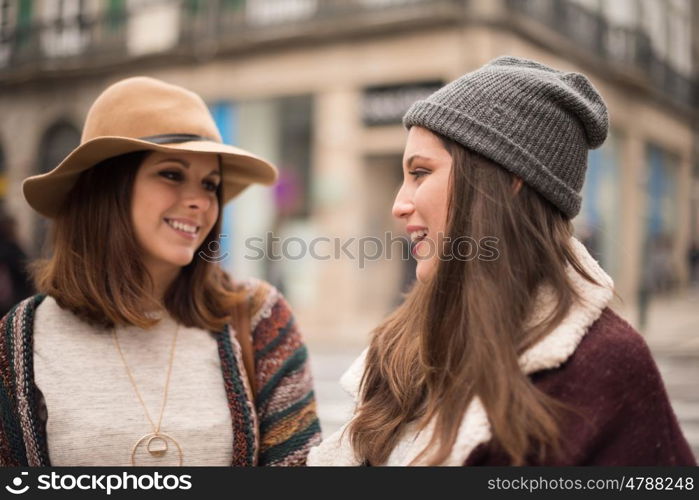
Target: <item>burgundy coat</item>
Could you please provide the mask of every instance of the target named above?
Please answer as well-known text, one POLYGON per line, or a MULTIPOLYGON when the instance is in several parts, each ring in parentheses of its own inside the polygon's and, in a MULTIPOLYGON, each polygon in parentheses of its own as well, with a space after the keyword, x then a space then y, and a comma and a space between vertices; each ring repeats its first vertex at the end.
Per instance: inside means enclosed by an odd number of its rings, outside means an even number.
MULTIPOLYGON (((572 405, 580 414, 564 417, 562 429, 565 451, 562 456, 541 462, 531 457, 527 465, 563 466, 568 465, 614 465, 637 466, 668 465, 696 465, 696 461, 677 421, 656 365, 644 340, 630 325, 607 307, 590 328, 571 357, 560 367, 532 374, 532 379, 538 388, 559 401, 572 405)), ((490 466, 509 465, 509 458, 491 441, 477 446, 466 460, 466 465, 485 465, 490 466)))

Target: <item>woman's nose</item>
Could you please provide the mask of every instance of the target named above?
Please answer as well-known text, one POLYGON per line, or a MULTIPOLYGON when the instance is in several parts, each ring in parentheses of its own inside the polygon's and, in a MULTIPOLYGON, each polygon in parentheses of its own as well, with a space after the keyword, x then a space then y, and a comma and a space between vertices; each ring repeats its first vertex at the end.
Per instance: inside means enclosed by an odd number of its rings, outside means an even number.
POLYGON ((183 197, 186 204, 189 209, 198 209, 202 211, 207 211, 214 201, 214 197, 209 192, 205 191, 200 187, 190 187, 185 192, 183 197))
POLYGON ((392 215, 397 218, 402 218, 406 217, 412 213, 414 209, 414 205, 412 201, 406 194, 402 188, 401 188, 396 197, 392 209, 392 215))

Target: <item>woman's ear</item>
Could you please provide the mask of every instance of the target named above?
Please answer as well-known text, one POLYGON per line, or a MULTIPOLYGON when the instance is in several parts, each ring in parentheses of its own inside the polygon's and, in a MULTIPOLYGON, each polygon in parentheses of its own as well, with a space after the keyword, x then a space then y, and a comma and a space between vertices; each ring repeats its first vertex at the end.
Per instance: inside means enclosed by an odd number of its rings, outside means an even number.
POLYGON ((514 194, 518 193, 522 187, 523 183, 522 179, 518 177, 514 177, 513 180, 513 188, 514 194))

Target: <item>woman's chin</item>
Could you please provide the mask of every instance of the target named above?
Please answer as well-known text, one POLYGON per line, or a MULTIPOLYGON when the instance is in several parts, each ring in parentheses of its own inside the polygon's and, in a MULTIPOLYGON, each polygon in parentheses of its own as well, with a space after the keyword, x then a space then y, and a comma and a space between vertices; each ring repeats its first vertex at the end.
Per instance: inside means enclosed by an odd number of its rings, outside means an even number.
POLYGON ((178 268, 184 267, 190 264, 194 257, 194 252, 180 252, 173 255, 169 255, 162 259, 166 263, 178 268))
POLYGON ((424 284, 428 282, 431 278, 434 273, 434 264, 431 260, 418 260, 416 268, 416 277, 417 281, 424 284))

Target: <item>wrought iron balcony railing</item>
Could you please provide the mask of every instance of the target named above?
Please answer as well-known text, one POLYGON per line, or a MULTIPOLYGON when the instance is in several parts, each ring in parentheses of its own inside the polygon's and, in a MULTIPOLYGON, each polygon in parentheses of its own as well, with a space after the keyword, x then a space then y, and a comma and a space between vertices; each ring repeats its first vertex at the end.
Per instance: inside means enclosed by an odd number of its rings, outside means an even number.
MULTIPOLYGON (((108 9, 19 26, 0 25, 0 80, 24 80, 29 74, 104 66, 148 56, 182 55, 193 57, 207 57, 223 48, 245 50, 263 44, 275 43, 282 46, 296 39, 322 41, 325 36, 357 36, 369 31, 386 31, 399 26, 417 28, 439 23, 459 23, 469 21, 475 0, 154 0, 141 2, 136 10, 108 9)), ((678 105, 698 108, 697 86, 690 75, 683 74, 655 53, 648 35, 641 29, 613 25, 602 15, 569 0, 503 0, 502 18, 522 16, 546 26, 585 50, 601 62, 611 63, 612 70, 625 67, 641 70, 652 84, 678 105)))
POLYGON ((650 38, 646 32, 637 27, 632 28, 614 25, 597 12, 590 11, 580 4, 565 0, 507 0, 507 5, 512 11, 530 17, 554 30, 562 36, 569 39, 579 46, 600 58, 617 66, 639 69, 645 74, 652 84, 678 104, 687 106, 698 107, 695 83, 690 75, 683 75, 665 60, 658 56, 653 50, 650 38))

